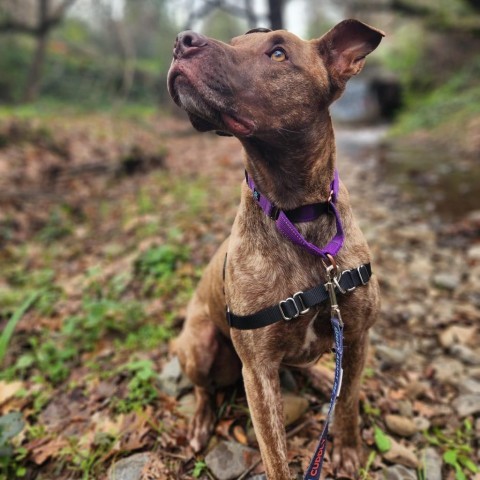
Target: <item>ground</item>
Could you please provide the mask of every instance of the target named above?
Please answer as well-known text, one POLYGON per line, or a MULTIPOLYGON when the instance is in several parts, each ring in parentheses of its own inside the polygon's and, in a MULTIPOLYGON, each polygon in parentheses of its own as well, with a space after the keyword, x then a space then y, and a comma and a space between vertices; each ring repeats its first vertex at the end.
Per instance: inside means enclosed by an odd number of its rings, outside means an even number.
MULTIPOLYGON (((99 114, 30 120, 4 120, 0 126, 0 360, 4 367, 0 375, 0 479, 104 479, 111 464, 139 452, 150 452, 142 478, 214 478, 203 455, 194 456, 187 443, 188 390, 172 392, 158 377, 168 363, 168 342, 178 331, 184 318, 186 304, 206 263, 229 230, 235 214, 243 172, 241 148, 235 139, 195 133, 186 121, 159 115, 135 118, 99 114)), ((367 458, 361 478, 479 479, 480 393, 479 321, 480 317, 480 214, 468 194, 450 210, 445 209, 446 186, 441 201, 436 198, 437 188, 415 169, 397 175, 380 141, 383 129, 338 129, 338 169, 351 194, 353 207, 370 244, 382 292, 382 315, 371 334, 371 347, 362 385, 362 435, 367 458)), ((294 422, 288 426, 291 467, 300 474, 309 460, 324 419, 329 397, 296 372, 281 374, 293 408, 294 422)), ((226 439, 256 448, 249 424, 242 385, 218 395, 219 423, 210 451, 226 439)), ((317 368, 324 376, 331 374, 332 359, 327 357, 317 368)), ((324 471, 329 472, 328 454, 324 471)))

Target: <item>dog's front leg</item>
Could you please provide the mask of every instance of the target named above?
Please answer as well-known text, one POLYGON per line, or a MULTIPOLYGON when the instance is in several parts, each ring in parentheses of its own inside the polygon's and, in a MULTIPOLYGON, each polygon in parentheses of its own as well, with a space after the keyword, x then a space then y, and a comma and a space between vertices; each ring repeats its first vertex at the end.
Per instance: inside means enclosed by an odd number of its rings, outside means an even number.
POLYGON ((252 361, 244 364, 242 372, 251 416, 254 428, 259 445, 268 480, 290 480, 291 476, 288 465, 287 457, 286 438, 283 417, 283 407, 280 389, 279 373, 278 372, 279 364, 267 364, 252 361))
POLYGON ((358 423, 359 417, 359 400, 360 382, 368 347, 368 332, 366 331, 357 337, 353 336, 345 338, 343 364, 343 378, 342 389, 335 408, 333 464, 337 475, 345 475, 349 478, 357 478, 359 469, 361 465, 361 440, 358 423))

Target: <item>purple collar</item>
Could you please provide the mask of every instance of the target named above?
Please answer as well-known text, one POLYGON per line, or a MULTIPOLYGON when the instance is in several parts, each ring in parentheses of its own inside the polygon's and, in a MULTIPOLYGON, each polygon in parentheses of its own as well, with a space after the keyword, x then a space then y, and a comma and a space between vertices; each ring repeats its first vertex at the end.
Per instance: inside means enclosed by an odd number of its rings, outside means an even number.
POLYGON ((288 238, 291 242, 304 248, 308 253, 325 258, 329 255, 334 257, 342 247, 344 240, 344 236, 343 229, 340 217, 335 205, 337 200, 339 188, 339 179, 338 172, 335 168, 334 178, 331 184, 331 194, 329 200, 324 203, 305 205, 292 210, 286 211, 281 210, 271 202, 262 194, 258 191, 252 178, 246 172, 246 181, 253 193, 254 198, 266 215, 274 220, 278 231, 288 238), (308 222, 317 219, 322 213, 332 212, 336 220, 336 232, 334 236, 325 247, 320 248, 306 240, 292 223, 308 222))

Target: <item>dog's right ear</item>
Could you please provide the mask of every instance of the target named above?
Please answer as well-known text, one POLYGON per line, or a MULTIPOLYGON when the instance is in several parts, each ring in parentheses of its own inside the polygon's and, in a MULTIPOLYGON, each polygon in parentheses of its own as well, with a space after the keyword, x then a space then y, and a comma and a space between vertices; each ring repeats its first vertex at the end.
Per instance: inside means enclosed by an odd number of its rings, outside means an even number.
POLYGON ((320 38, 314 41, 317 43, 318 50, 334 82, 339 89, 343 90, 348 79, 360 72, 365 62, 365 57, 374 50, 376 49, 385 33, 380 30, 369 26, 355 19, 349 19, 341 22, 334 27, 320 38))

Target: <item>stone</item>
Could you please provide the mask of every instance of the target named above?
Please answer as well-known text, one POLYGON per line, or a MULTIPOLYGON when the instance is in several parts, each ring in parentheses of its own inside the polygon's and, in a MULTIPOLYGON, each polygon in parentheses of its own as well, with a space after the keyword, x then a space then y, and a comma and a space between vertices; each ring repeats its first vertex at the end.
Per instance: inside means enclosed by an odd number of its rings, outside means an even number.
POLYGON ((457 344, 451 346, 450 351, 451 355, 454 356, 466 364, 476 366, 480 365, 480 355, 476 352, 470 348, 464 345, 457 344))
POLYGON ((411 401, 409 400, 399 400, 398 403, 398 407, 399 413, 401 416, 411 418, 413 415, 413 406, 411 401))
POLYGON ((415 423, 418 432, 426 431, 430 428, 431 424, 431 422, 425 417, 421 416, 413 418, 413 422, 415 423))
POLYGON ((480 261, 480 244, 476 244, 469 248, 467 252, 467 257, 469 260, 476 261, 480 261))
POLYGON ((384 480, 417 480, 416 470, 409 469, 402 465, 394 465, 384 469, 384 480))
POLYGON ((145 453, 138 453, 122 459, 112 465, 108 472, 108 480, 141 480, 144 467, 152 460, 152 453, 147 452, 145 453))
POLYGON ((468 344, 471 340, 475 333, 476 329, 475 327, 470 327, 458 325, 454 325, 449 327, 442 331, 439 335, 439 339, 441 346, 447 349, 454 345, 459 343, 463 345, 468 344))
POLYGON ((385 416, 385 422, 387 427, 391 432, 403 437, 409 437, 417 433, 417 427, 413 420, 403 416, 390 414, 385 416))
POLYGON ((434 286, 441 289, 451 291, 455 290, 459 284, 461 280, 461 276, 455 272, 451 272, 447 273, 438 273, 434 275, 432 281, 434 286))
POLYGON ((480 381, 477 380, 472 378, 466 378, 463 382, 459 384, 459 386, 461 393, 468 394, 480 394, 480 381))
POLYGON ((424 460, 425 480, 442 480, 442 459, 441 457, 434 448, 427 448, 425 452, 424 460))
POLYGON ((467 416, 480 413, 480 394, 465 394, 460 396, 453 402, 453 406, 461 418, 467 417, 467 416))
POLYGON ((309 402, 306 398, 286 392, 282 395, 283 401, 284 422, 286 426, 288 426, 296 422, 307 410, 309 406, 309 402))
POLYGON ((461 378, 465 370, 463 363, 458 360, 447 357, 439 357, 433 361, 433 365, 435 369, 435 375, 439 382, 451 384, 456 385, 461 378))
POLYGON ((375 349, 375 353, 378 359, 380 360, 382 369, 384 369, 404 364, 409 353, 406 349, 402 350, 389 347, 385 345, 376 345, 375 349))
POLYGON ((178 357, 175 356, 165 364, 158 378, 161 390, 165 392, 168 395, 176 397, 183 391, 191 387, 192 385, 188 378, 183 374, 178 357))
POLYGON ((417 468, 419 463, 416 454, 412 450, 400 443, 396 441, 392 438, 390 438, 391 442, 391 446, 390 450, 382 454, 385 460, 394 464, 397 464, 412 468, 417 468))
POLYGON ((222 441, 209 452, 205 458, 205 462, 207 466, 213 474, 219 480, 231 480, 237 478, 254 465, 259 458, 259 453, 255 450, 244 446, 238 443, 229 441, 222 441))

